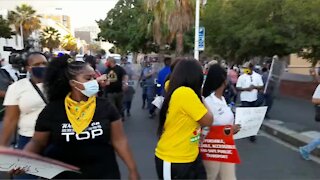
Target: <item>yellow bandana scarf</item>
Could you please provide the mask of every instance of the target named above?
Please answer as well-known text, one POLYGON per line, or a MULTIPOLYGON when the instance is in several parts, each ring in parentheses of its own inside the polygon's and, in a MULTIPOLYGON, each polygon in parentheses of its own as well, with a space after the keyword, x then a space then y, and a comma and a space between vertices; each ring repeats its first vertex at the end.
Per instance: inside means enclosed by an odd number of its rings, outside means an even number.
POLYGON ((96 106, 96 96, 94 96, 90 97, 85 103, 84 101, 78 102, 75 101, 70 98, 70 94, 68 94, 65 99, 65 107, 67 116, 71 124, 73 129, 76 133, 76 134, 80 134, 82 132, 88 127, 92 120, 95 112, 96 106))

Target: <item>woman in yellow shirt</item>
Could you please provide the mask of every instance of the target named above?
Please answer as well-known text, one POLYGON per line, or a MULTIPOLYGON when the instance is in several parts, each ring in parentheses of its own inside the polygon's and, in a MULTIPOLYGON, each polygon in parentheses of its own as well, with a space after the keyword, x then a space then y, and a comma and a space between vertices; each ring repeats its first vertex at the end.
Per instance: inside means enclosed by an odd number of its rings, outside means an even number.
POLYGON ((170 84, 163 104, 160 113, 158 133, 160 137, 155 152, 155 158, 157 171, 159 179, 202 179, 207 177, 201 160, 198 156, 199 155, 198 144, 200 137, 201 126, 208 126, 212 124, 213 120, 213 116, 207 109, 201 100, 201 89, 203 78, 201 65, 195 59, 182 59, 176 66, 170 77, 170 84))

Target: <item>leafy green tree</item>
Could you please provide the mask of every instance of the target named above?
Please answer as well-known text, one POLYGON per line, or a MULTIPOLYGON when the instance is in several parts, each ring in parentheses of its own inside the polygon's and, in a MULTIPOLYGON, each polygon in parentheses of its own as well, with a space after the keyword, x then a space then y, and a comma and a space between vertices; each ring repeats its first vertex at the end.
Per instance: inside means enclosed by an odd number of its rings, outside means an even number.
POLYGON ((298 55, 310 61, 314 67, 319 62, 320 58, 320 15, 320 0, 307 1, 301 0, 287 0, 283 8, 286 15, 286 23, 291 25, 291 29, 293 34, 293 41, 294 45, 298 52, 298 55))
POLYGON ((206 28, 206 40, 207 44, 214 52, 231 61, 240 61, 248 59, 255 56, 267 56, 271 57, 274 55, 285 56, 291 53, 297 53, 315 63, 319 60, 320 30, 320 21, 318 17, 320 17, 320 0, 309 1, 299 0, 269 0, 265 1, 255 0, 231 0, 227 1, 215 0, 211 0, 207 5, 203 19, 203 23, 206 28))
POLYGON ((0 38, 11 38, 12 33, 13 34, 11 30, 9 22, 0 15, 0 38))
POLYGON ((151 41, 151 34, 147 32, 150 27, 149 22, 152 17, 150 13, 145 13, 144 7, 143 0, 119 0, 118 2, 112 10, 108 12, 106 19, 97 22, 99 26, 101 31, 98 36, 102 39, 110 42, 114 44, 123 52, 132 51, 130 52, 146 51, 149 49, 145 46, 151 41))
POLYGON ((41 33, 40 37, 40 41, 42 46, 47 48, 50 50, 51 54, 54 48, 58 48, 60 45, 60 34, 57 30, 52 27, 46 27, 41 33))
POLYGON ((17 32, 20 36, 21 34, 20 26, 21 27, 22 27, 24 41, 26 41, 28 39, 32 32, 41 28, 41 25, 40 16, 36 14, 36 10, 35 10, 30 6, 26 4, 22 4, 22 5, 16 7, 15 10, 16 11, 10 11, 8 15, 8 18, 9 22, 15 26, 16 34, 17 32))

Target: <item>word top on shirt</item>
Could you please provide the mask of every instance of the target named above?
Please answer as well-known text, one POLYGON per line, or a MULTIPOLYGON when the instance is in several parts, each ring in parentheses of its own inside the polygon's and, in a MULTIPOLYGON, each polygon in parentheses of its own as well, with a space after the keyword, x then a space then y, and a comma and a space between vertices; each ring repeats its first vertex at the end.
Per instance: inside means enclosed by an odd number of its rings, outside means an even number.
POLYGON ((66 137, 66 142, 70 142, 71 138, 74 137, 78 141, 92 139, 94 139, 99 136, 103 135, 103 130, 101 124, 100 126, 100 122, 92 122, 88 128, 84 131, 79 134, 76 134, 73 129, 71 124, 69 123, 64 123, 62 124, 61 135, 66 137))

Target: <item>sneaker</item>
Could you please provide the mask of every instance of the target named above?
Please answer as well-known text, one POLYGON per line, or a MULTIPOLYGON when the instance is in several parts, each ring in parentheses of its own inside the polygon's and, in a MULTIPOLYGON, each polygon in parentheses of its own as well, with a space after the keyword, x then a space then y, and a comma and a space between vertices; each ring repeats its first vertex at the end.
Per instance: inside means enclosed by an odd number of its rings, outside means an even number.
POLYGON ((155 117, 155 113, 150 113, 149 116, 150 119, 153 119, 155 117))
POLYGON ((302 148, 304 147, 299 147, 299 152, 303 159, 306 160, 310 160, 309 153, 302 148))

